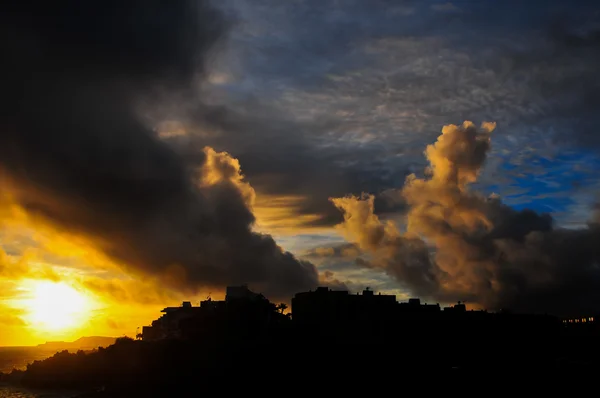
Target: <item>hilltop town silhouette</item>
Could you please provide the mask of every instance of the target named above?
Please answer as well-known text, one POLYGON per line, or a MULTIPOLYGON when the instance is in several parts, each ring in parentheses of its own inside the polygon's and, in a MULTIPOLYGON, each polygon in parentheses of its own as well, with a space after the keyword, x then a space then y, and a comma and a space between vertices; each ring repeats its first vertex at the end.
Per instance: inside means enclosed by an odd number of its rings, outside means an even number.
POLYGON ((529 335, 544 336, 558 333, 581 334, 594 333, 600 325, 592 314, 562 319, 548 314, 535 314, 513 313, 509 310, 490 312, 483 310, 467 310, 466 304, 459 302, 454 305, 442 308, 439 304, 423 304, 419 298, 412 298, 405 302, 398 302, 395 295, 377 294, 368 287, 360 293, 352 294, 346 290, 333 290, 327 287, 319 287, 313 291, 298 293, 291 300, 291 313, 283 313, 288 306, 284 303, 276 305, 263 296, 250 290, 246 285, 227 287, 225 300, 213 300, 208 298, 195 307, 189 302, 183 302, 181 306, 163 308, 161 316, 148 326, 144 326, 137 338, 146 341, 155 341, 165 339, 178 339, 191 340, 209 337, 211 333, 241 331, 260 334, 275 325, 287 325, 306 336, 333 337, 337 339, 384 339, 397 337, 401 334, 422 336, 443 331, 449 336, 454 335, 483 333, 523 337, 529 335))
POLYGON ((519 314, 508 311, 493 312, 469 310, 463 302, 443 308, 438 304, 426 304, 415 298, 399 303, 395 296, 377 293, 368 288, 357 294, 320 287, 313 291, 298 293, 291 299, 291 313, 286 313, 287 305, 274 303, 244 285, 227 287, 225 300, 206 299, 196 306, 184 301, 181 306, 164 308, 160 317, 142 330, 135 338, 119 338, 114 345, 90 353, 62 351, 47 359, 30 364, 26 371, 3 375, 6 380, 16 380, 27 387, 99 389, 112 395, 125 391, 126 395, 169 396, 174 392, 189 388, 200 379, 208 386, 238 377, 264 378, 266 374, 284 372, 294 375, 307 371, 313 374, 342 374, 361 383, 369 383, 382 377, 423 372, 472 376, 479 373, 516 375, 524 372, 559 371, 598 369, 597 335, 600 330, 597 315, 564 319, 545 314, 519 314))

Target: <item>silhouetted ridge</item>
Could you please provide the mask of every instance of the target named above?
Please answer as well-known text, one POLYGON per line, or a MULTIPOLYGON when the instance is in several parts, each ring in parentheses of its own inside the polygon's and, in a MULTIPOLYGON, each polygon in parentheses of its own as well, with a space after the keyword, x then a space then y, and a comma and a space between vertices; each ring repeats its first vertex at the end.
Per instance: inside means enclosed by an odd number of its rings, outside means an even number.
MULTIPOLYGON (((205 387, 221 386, 236 380, 262 380, 267 375, 284 371, 294 375, 306 373, 313 375, 340 374, 366 384, 382 379, 421 373, 471 377, 476 374, 515 375, 533 371, 546 373, 598 368, 599 351, 595 343, 599 335, 596 317, 561 320, 553 316, 467 310, 465 303, 443 308, 438 304, 426 304, 417 299, 398 303, 394 295, 383 295, 367 289, 359 294, 319 287, 314 291, 298 293, 292 300, 292 314, 283 314, 287 306, 275 304, 244 286, 228 287, 225 301, 205 300, 197 307, 186 301, 179 307, 168 307, 162 310, 162 316, 143 329, 137 340, 120 337, 115 344, 88 354, 61 352, 48 359, 30 364, 25 372, 12 374, 12 379, 21 378, 23 385, 48 388, 104 389, 107 393, 131 396, 172 396, 194 388, 200 380, 205 387)), ((301 387, 315 385, 309 377, 301 387)))
POLYGON ((41 344, 36 347, 45 349, 68 350, 86 350, 95 349, 99 347, 105 347, 111 345, 115 343, 116 339, 115 337, 91 336, 85 336, 71 342, 59 341, 51 341, 41 344))

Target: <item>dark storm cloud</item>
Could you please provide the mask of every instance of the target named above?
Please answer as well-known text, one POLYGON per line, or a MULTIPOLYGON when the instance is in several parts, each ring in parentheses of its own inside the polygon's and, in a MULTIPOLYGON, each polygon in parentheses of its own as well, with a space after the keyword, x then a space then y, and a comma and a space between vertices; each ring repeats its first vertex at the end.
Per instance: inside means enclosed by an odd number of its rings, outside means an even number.
MULTIPOLYGON (((343 120, 333 117, 300 118, 284 104, 280 105, 272 93, 284 94, 289 88, 313 89, 323 85, 332 88, 331 82, 326 75, 333 60, 343 63, 353 44, 372 37, 388 33, 393 24, 388 15, 393 8, 396 15, 410 15, 410 10, 402 3, 392 7, 389 2, 380 1, 367 5, 359 0, 347 3, 350 14, 335 16, 338 8, 330 2, 318 2, 278 3, 258 1, 253 3, 239 2, 223 2, 223 8, 230 7, 242 23, 234 29, 227 46, 232 54, 221 67, 216 68, 232 75, 233 82, 228 82, 210 92, 212 97, 233 96, 223 102, 223 106, 203 106, 170 109, 162 117, 177 119, 203 130, 208 128, 227 133, 206 136, 203 131, 198 140, 219 149, 226 149, 242 162, 245 174, 261 194, 278 195, 296 195, 306 197, 297 210, 301 214, 317 214, 319 219, 307 222, 306 226, 333 225, 341 220, 339 214, 326 198, 346 193, 367 191, 375 193, 402 180, 409 171, 389 164, 378 155, 384 143, 348 146, 343 138, 334 138, 338 141, 332 145, 328 138, 349 127, 343 120), (261 19, 264 10, 267 18, 283 15, 285 19, 293 15, 289 24, 275 26, 262 37, 256 37, 251 26, 247 32, 247 26, 256 23, 258 29, 264 30, 273 21, 261 19), (319 38, 309 30, 305 30, 305 26, 313 26, 322 31, 319 38), (365 22, 355 18, 361 11, 365 11, 365 22), (386 24, 380 24, 378 18, 386 18, 386 24), (244 80, 249 79, 247 88, 244 80)), ((385 210, 386 201, 377 207, 385 210)))
POLYGON ((317 214, 321 217, 308 225, 331 225, 340 221, 339 214, 326 200, 326 194, 335 192, 340 193, 357 188, 357 172, 340 166, 334 159, 335 155, 332 150, 318 150, 307 139, 309 129, 317 129, 325 131, 329 126, 325 123, 314 122, 310 124, 286 120, 277 109, 256 104, 247 104, 244 115, 229 107, 217 112, 212 112, 209 117, 201 121, 205 126, 215 129, 222 134, 206 139, 214 148, 225 148, 236 156, 244 166, 244 173, 261 194, 270 195, 295 195, 305 197, 298 210, 302 214, 317 214))
MULTIPOLYGON (((300 214, 317 213, 323 217, 317 223, 326 225, 339 220, 325 198, 339 192, 359 194, 363 191, 375 193, 400 185, 406 175, 422 169, 421 147, 435 138, 439 126, 452 121, 494 119, 511 131, 496 140, 495 150, 508 152, 506 162, 524 162, 526 149, 533 146, 536 155, 548 156, 561 148, 589 147, 597 151, 595 128, 597 124, 598 53, 593 34, 599 20, 598 6, 588 1, 531 3, 518 1, 497 2, 393 1, 312 1, 282 2, 274 0, 224 1, 222 6, 236 11, 240 22, 228 43, 228 55, 218 69, 227 77, 210 91, 227 110, 209 120, 216 127, 233 123, 228 135, 213 139, 219 149, 230 136, 231 152, 242 160, 246 175, 259 191, 281 196, 305 193, 307 198, 300 214)), ((479 183, 486 185, 499 178, 490 167, 479 183)), ((376 213, 386 203, 377 194, 376 213)))
POLYGON ((382 269, 414 294, 442 301, 465 300, 493 310, 508 308, 520 311, 550 312, 561 315, 597 312, 600 298, 600 225, 594 220, 584 229, 567 229, 556 227, 550 215, 527 210, 517 211, 502 203, 498 196, 486 197, 469 189, 479 175, 490 148, 490 134, 495 125, 485 123, 480 130, 468 121, 461 126, 446 125, 436 143, 428 146, 426 151, 431 173, 425 178, 409 177, 400 192, 408 206, 406 232, 401 232, 394 223, 381 221, 373 212, 373 196, 334 198, 333 202, 344 214, 345 221, 340 227, 343 233, 362 250, 371 254, 373 259, 358 265, 382 269))
POLYGON ((3 188, 31 214, 41 217, 61 229, 85 235, 110 257, 134 270, 166 275, 165 283, 185 283, 190 287, 247 283, 268 295, 286 298, 293 292, 314 287, 319 279, 315 267, 281 250, 270 236, 251 232, 253 190, 243 181, 237 161, 226 154, 200 148, 193 158, 183 157, 159 140, 140 118, 138 104, 159 103, 166 94, 188 95, 187 91, 205 79, 204 65, 228 26, 225 17, 205 1, 102 1, 6 1, 1 4, 0 41, 4 60, 0 70, 4 79, 1 103, 0 167, 3 188))
MULTIPOLYGON (((208 106, 202 103, 183 109, 176 107, 163 110, 162 119, 179 120, 187 131, 186 135, 169 137, 167 142, 179 152, 189 151, 190 143, 198 142, 232 153, 243 164, 244 174, 261 195, 304 197, 295 210, 300 214, 318 215, 316 219, 302 222, 301 226, 331 226, 341 221, 340 214, 326 198, 352 192, 359 193, 363 191, 379 193, 383 188, 403 180, 409 172, 401 168, 390 168, 386 161, 376 156, 380 148, 372 145, 356 146, 352 149, 331 145, 324 145, 318 134, 326 135, 330 131, 342 129, 341 122, 326 118, 316 119, 309 121, 297 120, 286 110, 271 104, 265 104, 257 100, 249 100, 243 103, 243 109, 238 109, 236 103, 225 106, 208 106)), ((390 211, 399 205, 383 199, 377 207, 377 211, 390 211)))

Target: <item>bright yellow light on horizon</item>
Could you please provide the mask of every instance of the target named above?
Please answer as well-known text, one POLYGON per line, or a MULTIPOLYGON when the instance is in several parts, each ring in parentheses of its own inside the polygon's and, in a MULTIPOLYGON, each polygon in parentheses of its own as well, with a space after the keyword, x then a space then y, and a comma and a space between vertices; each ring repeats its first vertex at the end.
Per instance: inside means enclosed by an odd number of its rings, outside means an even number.
POLYGON ((27 312, 26 318, 33 326, 49 332, 60 332, 81 327, 91 316, 90 312, 93 304, 89 297, 64 282, 41 281, 37 280, 32 282, 25 288, 31 292, 31 297, 23 301, 27 312))

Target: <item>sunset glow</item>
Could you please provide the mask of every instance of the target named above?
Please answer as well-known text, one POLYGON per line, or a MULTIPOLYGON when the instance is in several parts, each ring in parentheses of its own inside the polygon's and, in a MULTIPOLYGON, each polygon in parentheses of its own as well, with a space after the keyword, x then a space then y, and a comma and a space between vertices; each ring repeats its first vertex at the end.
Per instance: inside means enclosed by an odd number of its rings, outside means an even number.
POLYGON ((128 2, 78 2, 74 13, 69 1, 40 8, 12 0, 5 14, 0 12, 4 61, 3 116, 0 128, 0 347, 44 344, 48 341, 72 341, 84 336, 137 336, 168 307, 226 296, 227 287, 245 285, 275 303, 290 304, 295 295, 324 287, 356 294, 367 288, 405 300, 415 297, 444 308, 460 300, 472 309, 552 314, 565 319, 600 318, 600 138, 595 134, 600 117, 600 7, 592 1, 511 2, 434 0, 420 1, 366 1, 192 0, 128 2))
POLYGON ((89 297, 83 293, 63 282, 58 283, 47 281, 35 281, 24 288, 30 290, 31 294, 31 298, 26 300, 27 319, 34 327, 38 327, 49 332, 63 331, 82 326, 90 317, 90 311, 93 307, 93 303, 89 297))

